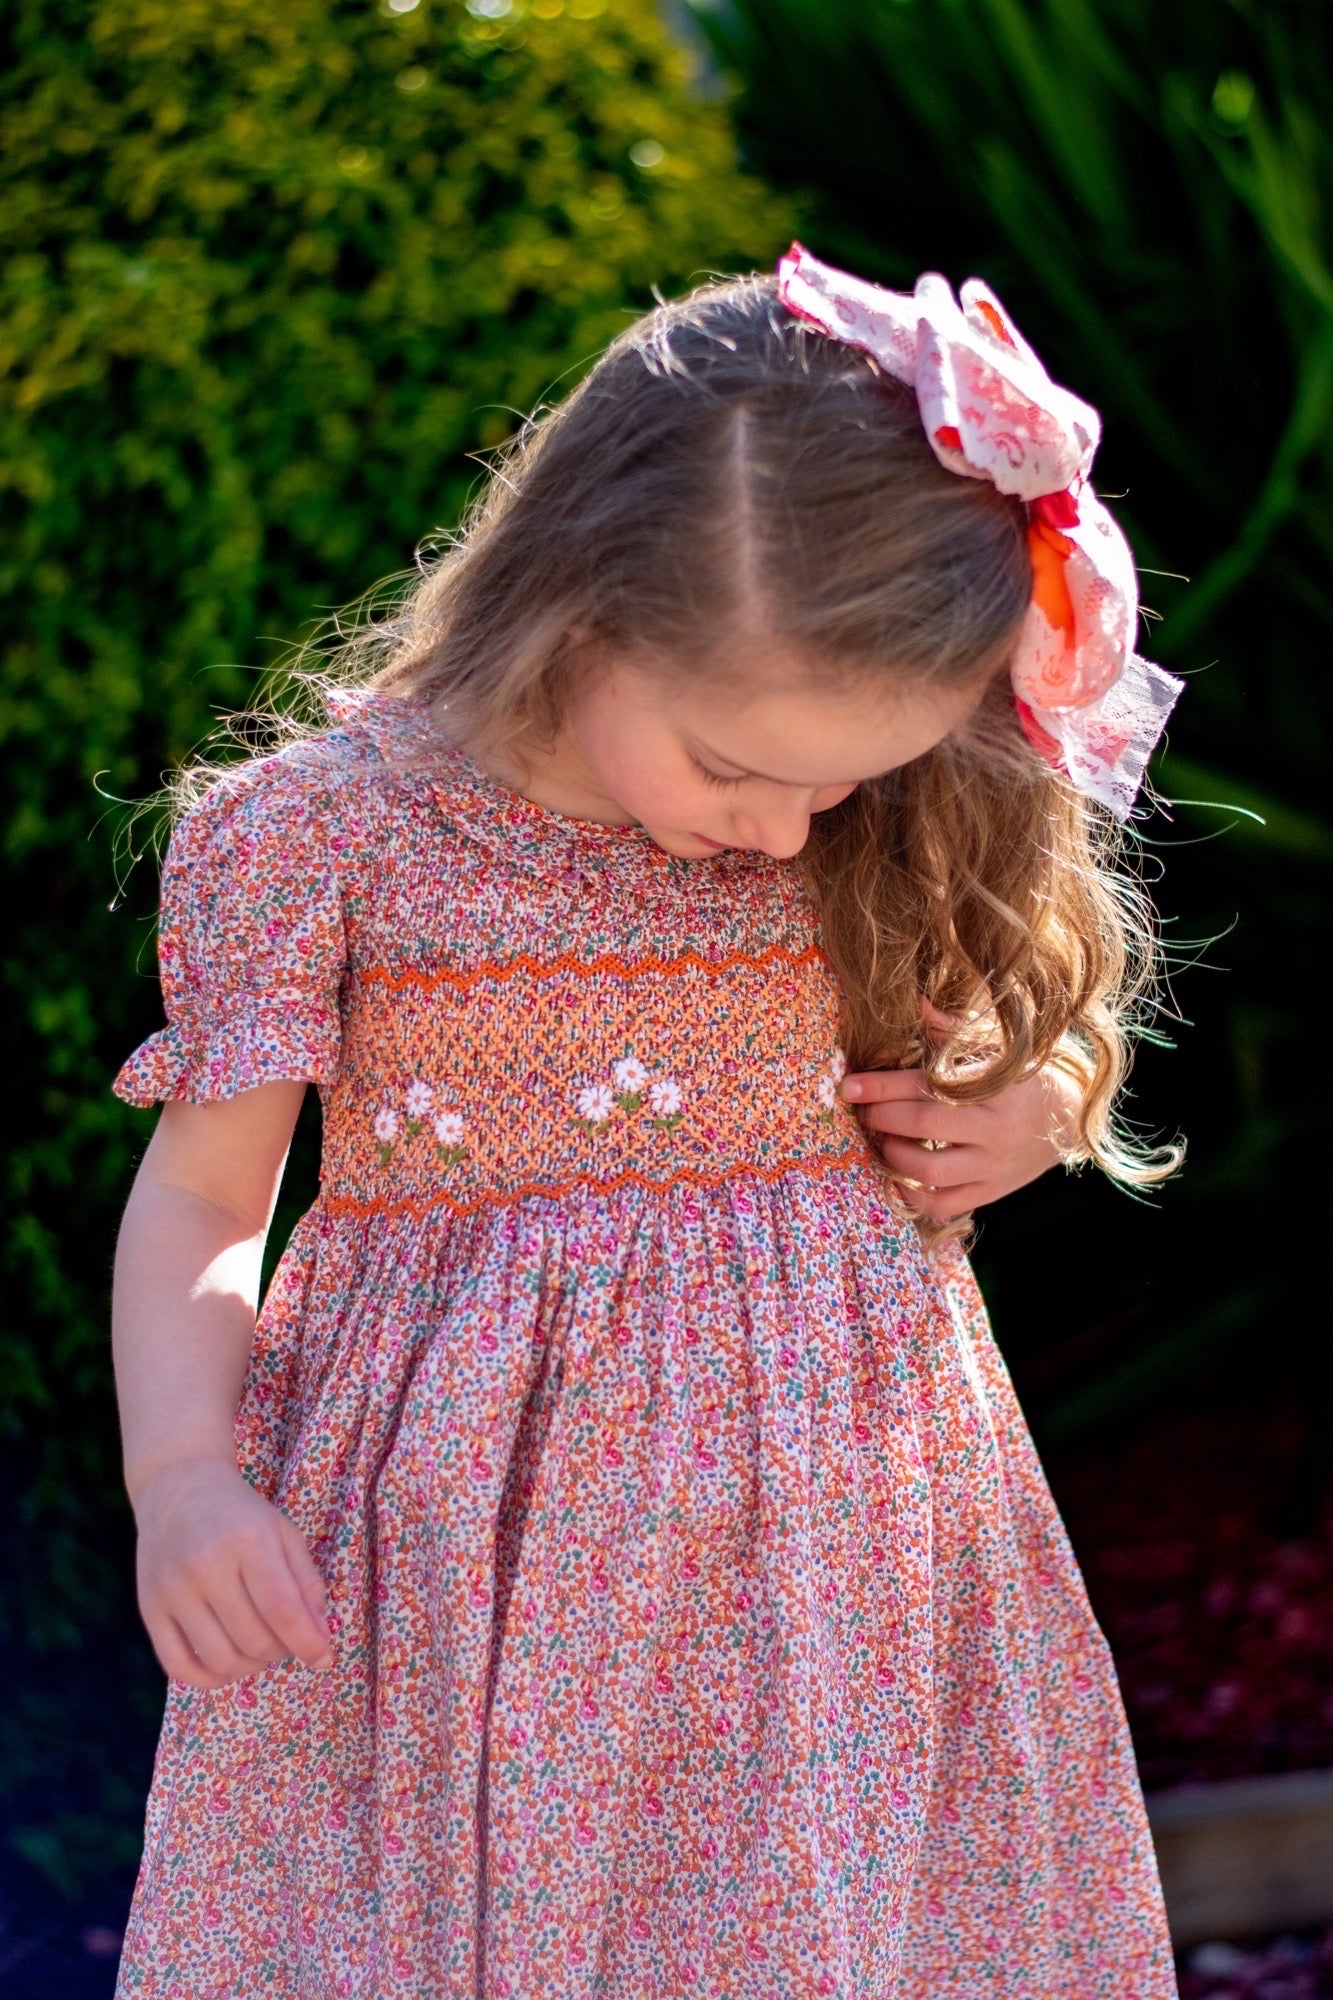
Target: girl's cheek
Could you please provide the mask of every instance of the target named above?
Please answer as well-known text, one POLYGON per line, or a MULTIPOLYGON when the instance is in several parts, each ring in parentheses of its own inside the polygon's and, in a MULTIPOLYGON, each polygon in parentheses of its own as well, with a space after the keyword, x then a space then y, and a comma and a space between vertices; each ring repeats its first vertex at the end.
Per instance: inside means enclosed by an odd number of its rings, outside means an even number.
POLYGON ((812 814, 828 810, 840 803, 858 788, 854 785, 827 789, 816 794, 811 805, 812 814))

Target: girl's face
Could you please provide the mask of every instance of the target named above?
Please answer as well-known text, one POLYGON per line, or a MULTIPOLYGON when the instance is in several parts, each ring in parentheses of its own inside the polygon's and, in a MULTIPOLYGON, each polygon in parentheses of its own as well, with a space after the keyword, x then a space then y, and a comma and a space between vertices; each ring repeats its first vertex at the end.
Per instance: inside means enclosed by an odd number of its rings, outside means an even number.
POLYGON ((778 858, 794 857, 806 843, 812 815, 835 805, 862 783, 922 756, 967 719, 982 697, 984 682, 964 689, 912 688, 891 681, 839 689, 813 688, 796 660, 767 649, 761 689, 757 673, 723 686, 672 682, 631 661, 617 661, 590 678, 578 692, 550 751, 536 753, 521 775, 525 795, 557 812, 611 824, 640 824, 667 853, 693 859, 729 848, 757 850, 778 858))

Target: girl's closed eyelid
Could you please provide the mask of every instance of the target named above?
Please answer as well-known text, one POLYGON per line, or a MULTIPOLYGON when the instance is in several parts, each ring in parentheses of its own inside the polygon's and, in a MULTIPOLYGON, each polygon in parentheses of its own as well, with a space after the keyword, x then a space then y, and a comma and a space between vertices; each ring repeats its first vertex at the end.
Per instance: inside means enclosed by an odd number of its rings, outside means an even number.
POLYGON ((743 782, 743 774, 730 776, 720 774, 712 770, 697 757, 691 753, 691 761, 708 782, 720 786, 734 786, 743 782))

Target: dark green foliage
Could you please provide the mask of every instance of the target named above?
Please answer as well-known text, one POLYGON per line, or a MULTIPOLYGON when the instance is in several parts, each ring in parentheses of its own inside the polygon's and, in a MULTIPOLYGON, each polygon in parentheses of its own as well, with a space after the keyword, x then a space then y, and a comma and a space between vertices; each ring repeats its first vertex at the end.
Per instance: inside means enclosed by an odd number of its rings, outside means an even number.
MULTIPOLYGON (((0 14, 0 499, 3 626, 0 708, 8 771, 6 1041, 14 1146, 7 1159, 0 1415, 17 1536, 0 1597, 10 1647, 100 1646, 123 1613, 130 1587, 104 1324, 114 1221, 151 1121, 109 1097, 114 1067, 159 1017, 151 948, 154 870, 140 867, 115 913, 111 839, 118 817, 97 796, 138 797, 252 687, 245 673, 317 616, 410 564, 419 539, 456 518, 477 468, 465 455, 498 442, 542 393, 578 369, 660 286, 682 290, 697 273, 770 262, 792 229, 785 206, 737 172, 724 113, 696 96, 650 0, 532 0, 528 7, 427 0, 400 13, 358 0, 8 0, 0 14)), ((36 1824, 21 1833, 24 1853, 67 1880, 79 1842, 36 1824)))
POLYGON ((813 191, 812 249, 887 283, 907 286, 922 268, 987 276, 1054 373, 1103 408, 1107 432, 1096 477, 1131 532, 1156 622, 1143 649, 1190 678, 1156 781, 1175 800, 1224 800, 1265 820, 1180 805, 1173 827, 1150 823, 1173 939, 1219 936, 1207 959, 1229 974, 1187 973, 1176 987, 1186 1014, 1179 1055, 1141 1059, 1139 1115, 1189 1134, 1190 1164, 1152 1214, 1100 1190, 1051 1184, 987 1220, 981 1258, 1005 1339, 1046 1435, 1063 1434, 1172 1390, 1247 1369, 1327 1397, 1327 1104, 1312 948, 1324 922, 1333 832, 1327 812, 1333 557, 1333 73, 1327 0, 716 0, 693 0, 720 60, 742 79, 739 118, 751 158, 779 184, 813 191))

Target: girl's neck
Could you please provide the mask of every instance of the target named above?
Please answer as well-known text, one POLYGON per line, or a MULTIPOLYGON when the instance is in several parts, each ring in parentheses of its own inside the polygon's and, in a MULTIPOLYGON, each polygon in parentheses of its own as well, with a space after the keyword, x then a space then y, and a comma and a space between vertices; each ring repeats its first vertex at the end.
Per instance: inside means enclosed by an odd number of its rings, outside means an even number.
POLYGON ((564 728, 548 746, 519 750, 508 746, 480 751, 468 750, 474 762, 489 777, 533 803, 560 816, 613 826, 631 826, 638 823, 608 792, 590 768, 577 743, 564 728))

